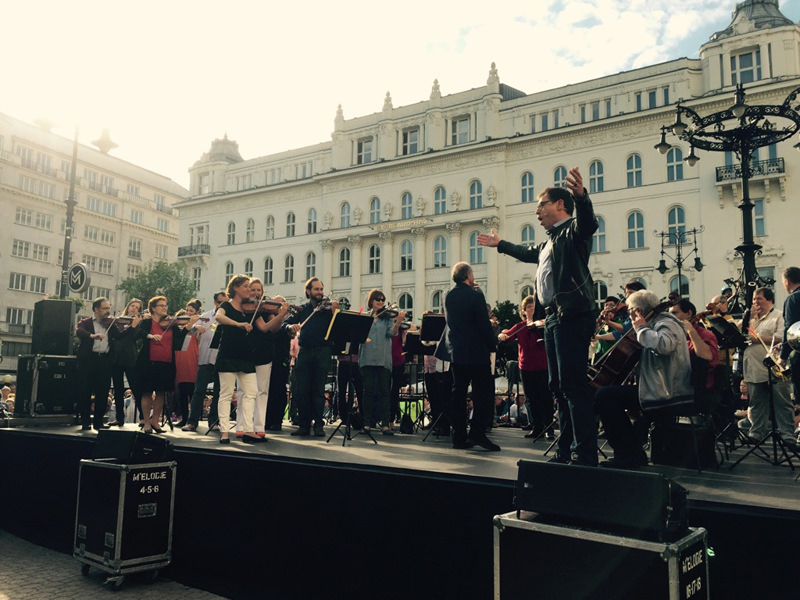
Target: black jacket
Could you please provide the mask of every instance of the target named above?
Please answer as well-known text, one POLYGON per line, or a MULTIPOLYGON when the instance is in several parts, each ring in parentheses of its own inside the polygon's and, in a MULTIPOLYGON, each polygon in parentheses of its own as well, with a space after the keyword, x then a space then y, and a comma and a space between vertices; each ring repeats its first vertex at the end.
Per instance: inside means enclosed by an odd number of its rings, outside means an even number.
MULTIPOLYGON (((575 216, 547 233, 552 239, 552 263, 555 292, 555 304, 560 317, 596 310, 592 277, 589 270, 588 262, 592 244, 592 236, 598 228, 598 223, 587 192, 583 198, 575 198, 575 216)), ((524 262, 539 263, 539 254, 546 242, 542 242, 536 246, 523 246, 500 240, 497 250, 524 262)), ((540 314, 538 297, 534 293, 538 314, 540 314)))
POLYGON ((481 291, 473 289, 465 283, 458 283, 446 294, 444 302, 446 325, 434 355, 439 359, 462 365, 475 365, 488 366, 490 362, 490 353, 496 349, 496 339, 489 318, 485 297, 481 291))

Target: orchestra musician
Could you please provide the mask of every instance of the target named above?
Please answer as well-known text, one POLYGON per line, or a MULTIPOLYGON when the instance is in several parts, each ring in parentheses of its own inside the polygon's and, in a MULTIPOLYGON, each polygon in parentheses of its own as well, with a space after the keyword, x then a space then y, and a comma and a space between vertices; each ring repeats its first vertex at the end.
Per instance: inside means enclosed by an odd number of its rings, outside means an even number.
MULTIPOLYGON (((281 431, 287 400, 287 386, 290 370, 290 348, 293 334, 283 326, 274 334, 274 351, 269 386, 265 425, 266 431, 281 431)), ((278 302, 285 302, 285 297, 275 295, 274 300, 278 302)))
MULTIPOLYGON (((180 349, 175 352, 177 398, 180 420, 174 427, 184 428, 188 421, 190 400, 193 395, 199 363, 199 349, 197 335, 199 331, 193 327, 187 328, 187 333, 180 349)), ((192 298, 187 303, 184 309, 176 313, 176 317, 200 315, 203 302, 196 298, 192 298)), ((180 320, 175 326, 184 326, 180 320)), ((198 322, 203 318, 199 317, 198 322)))
POLYGON ((141 395, 135 366, 138 352, 137 342, 135 334, 140 323, 143 303, 139 298, 132 298, 127 304, 121 316, 130 318, 130 323, 121 327, 112 327, 110 331, 112 362, 112 377, 114 393, 115 411, 115 420, 108 425, 122 427, 125 422, 125 402, 124 395, 126 378, 134 400, 135 406, 134 418, 137 414, 141 415, 141 395))
POLYGON ((783 315, 785 327, 783 338, 784 342, 781 349, 780 357, 790 368, 795 401, 800 404, 800 351, 794 350, 786 343, 788 330, 791 326, 800 321, 800 284, 800 268, 792 266, 786 268, 782 274, 782 282, 785 290, 788 294, 783 306, 783 315))
MULTIPOLYGON (((168 305, 166 296, 158 295, 148 301, 148 316, 142 320, 137 329, 136 337, 144 341, 137 357, 136 368, 140 385, 143 420, 143 433, 164 433, 160 427, 164 402, 164 394, 174 392, 176 370, 173 352, 181 348, 186 332, 185 328, 173 326, 176 319, 168 315, 168 305)), ((191 326, 197 321, 198 316, 194 315, 186 322, 191 326)))
POLYGON ((525 398, 531 415, 532 427, 531 432, 525 437, 538 438, 547 430, 550 437, 549 429, 552 423, 554 412, 553 397, 548 388, 547 373, 547 358, 540 329, 544 324, 543 320, 534 320, 535 300, 533 296, 528 296, 521 301, 520 312, 522 320, 509 329, 499 332, 498 339, 502 342, 514 339, 518 339, 518 360, 525 398))
POLYGON ((675 415, 694 402, 691 380, 691 364, 685 329, 676 316, 668 312, 657 312, 651 315, 660 304, 659 298, 651 291, 641 290, 630 295, 626 301, 636 339, 643 349, 637 368, 638 385, 610 385, 599 388, 595 395, 596 410, 602 422, 608 442, 614 450, 614 457, 601 465, 616 468, 635 468, 647 464, 647 458, 628 414, 641 411, 645 422, 651 421, 661 416, 675 415))
POLYGON ((81 429, 85 431, 92 429, 98 430, 107 428, 103 421, 106 412, 111 379, 111 358, 108 328, 114 326, 109 322, 110 304, 106 297, 97 297, 92 304, 93 315, 79 321, 75 330, 80 343, 77 354, 78 368, 82 384, 82 391, 78 405, 81 419, 81 429), (91 412, 92 395, 94 398, 94 413, 92 419, 91 412))
POLYGON ((297 313, 286 320, 287 327, 294 333, 298 335, 299 350, 295 364, 295 370, 298 375, 296 381, 296 392, 293 398, 298 407, 299 428, 290 435, 295 436, 310 436, 313 419, 314 434, 317 437, 325 437, 323 413, 325 401, 324 388, 330 367, 333 342, 324 339, 327 333, 328 320, 317 318, 317 313, 326 310, 338 310, 340 304, 336 301, 326 301, 324 294, 324 285, 318 277, 312 277, 305 283, 305 294, 308 301, 301 305, 297 313))
POLYGON ((578 168, 572 168, 566 180, 566 188, 557 187, 547 188, 539 194, 536 210, 537 218, 547 232, 547 239, 536 246, 516 245, 502 239, 494 232, 479 235, 478 242, 525 262, 537 263, 536 284, 537 317, 542 308, 546 317, 544 336, 548 362, 550 389, 558 403, 560 434, 557 455, 550 460, 566 464, 597 465, 597 427, 592 394, 587 377, 589 345, 595 331, 596 317, 594 286, 588 264, 593 235, 599 226, 592 205, 578 168))
MULTIPOLYGON (((774 308, 774 293, 771 288, 761 287, 754 292, 750 315, 749 327, 742 332, 750 344, 744 349, 743 362, 743 379, 747 383, 752 425, 747 436, 754 442, 761 441, 773 427, 770 421, 770 374, 764 360, 767 356, 767 349, 780 347, 784 330, 784 321, 782 313, 774 308)), ((790 395, 791 381, 773 378, 772 393, 776 422, 779 433, 787 445, 795 446, 793 406, 790 395)), ((779 351, 770 354, 771 358, 779 360, 779 351)))
POLYGON ((695 402, 699 408, 707 411, 713 408, 712 404, 715 382, 715 370, 719 363, 719 356, 718 341, 714 333, 705 328, 701 321, 702 313, 698 314, 695 305, 687 299, 683 299, 668 309, 681 321, 686 331, 692 369, 692 380, 695 393, 695 402))

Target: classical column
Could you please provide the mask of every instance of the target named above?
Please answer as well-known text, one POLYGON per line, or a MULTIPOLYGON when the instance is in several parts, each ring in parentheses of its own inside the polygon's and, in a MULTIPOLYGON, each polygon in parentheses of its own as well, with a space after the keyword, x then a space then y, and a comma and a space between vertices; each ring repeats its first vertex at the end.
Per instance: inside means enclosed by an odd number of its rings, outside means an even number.
MULTIPOLYGON (((483 248, 483 255, 486 263, 487 283, 485 293, 488 302, 492 303, 499 300, 498 296, 500 288, 499 285, 499 253, 493 249, 483 248)), ((500 222, 498 217, 493 216, 482 219, 483 231, 490 231, 493 229, 497 230, 500 222)))
POLYGON ((351 282, 350 302, 352 307, 359 307, 363 301, 361 297, 362 250, 363 238, 359 235, 349 236, 347 239, 351 252, 351 262, 350 266, 351 282))
POLYGON ((317 276, 321 278, 325 284, 331 291, 333 286, 333 281, 332 281, 334 273, 333 268, 333 249, 334 245, 332 241, 333 240, 323 239, 319 241, 322 251, 322 255, 321 268, 318 272, 317 276))
POLYGON ((426 279, 425 259, 426 255, 426 232, 424 228, 412 228, 411 232, 414 237, 414 252, 413 257, 414 279, 414 312, 416 316, 420 316, 427 307, 428 300, 425 287, 426 279))
POLYGON ((447 251, 447 262, 450 267, 458 262, 463 260, 461 238, 462 227, 461 223, 446 223, 446 229, 449 234, 449 238, 447 251))
POLYGON ((382 243, 381 254, 381 266, 383 274, 383 282, 382 289, 388 300, 396 302, 393 290, 393 269, 394 265, 393 260, 393 234, 390 232, 380 232, 379 237, 382 243))

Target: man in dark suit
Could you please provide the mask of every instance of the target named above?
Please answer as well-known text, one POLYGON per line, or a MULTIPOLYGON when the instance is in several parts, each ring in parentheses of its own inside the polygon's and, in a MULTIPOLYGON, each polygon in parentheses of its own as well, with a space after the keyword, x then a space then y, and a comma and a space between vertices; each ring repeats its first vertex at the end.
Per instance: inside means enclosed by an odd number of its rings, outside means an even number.
POLYGON ((496 340, 486 308, 486 301, 482 292, 476 288, 473 271, 468 263, 460 262, 453 267, 452 276, 455 286, 446 294, 444 304, 446 325, 435 353, 436 358, 450 362, 453 379, 452 397, 448 411, 453 425, 453 447, 459 450, 477 445, 492 451, 499 451, 500 447, 489 440, 486 435, 486 426, 490 419, 490 412, 494 406, 490 353, 496 350, 496 340), (469 436, 467 432, 466 397, 471 382, 474 411, 469 436))
POLYGON ((110 316, 110 302, 104 297, 97 297, 92 304, 93 316, 82 319, 77 325, 76 334, 80 341, 78 352, 78 369, 83 385, 82 395, 79 402, 82 430, 90 430, 93 425, 96 430, 107 428, 103 421, 108 402, 112 368, 108 331, 104 323, 110 316), (94 419, 91 418, 91 398, 93 394, 95 399, 94 419))

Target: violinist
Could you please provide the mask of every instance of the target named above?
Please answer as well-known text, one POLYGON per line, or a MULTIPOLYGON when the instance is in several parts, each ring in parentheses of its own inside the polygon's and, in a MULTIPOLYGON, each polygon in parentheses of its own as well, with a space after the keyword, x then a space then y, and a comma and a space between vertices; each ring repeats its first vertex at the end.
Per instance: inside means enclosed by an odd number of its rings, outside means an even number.
MULTIPOLYGON (((201 313, 202 303, 199 299, 193 298, 187 302, 184 309, 176 313, 176 327, 184 327, 187 332, 180 349, 175 352, 177 398, 178 396, 177 406, 180 413, 180 419, 176 427, 183 428, 188 422, 190 400, 193 395, 199 362, 198 330, 183 323, 183 317, 190 318, 201 313)), ((197 323, 203 317, 198 317, 197 323)))
POLYGON ((323 415, 325 401, 324 388, 330 366, 333 345, 332 341, 325 340, 329 319, 320 318, 319 314, 324 311, 339 310, 339 302, 325 300, 323 282, 318 277, 312 277, 305 283, 305 295, 308 301, 300 306, 298 312, 286 320, 287 330, 298 335, 299 350, 295 364, 295 371, 297 377, 294 401, 298 406, 299 427, 291 436, 307 436, 311 434, 312 419, 315 437, 325 437, 323 415))
MULTIPOLYGON (((148 303, 149 317, 143 319, 137 329, 136 337, 144 342, 137 358, 136 368, 140 386, 144 433, 164 433, 160 427, 164 403, 164 394, 174 392, 176 374, 174 353, 181 348, 186 332, 185 328, 174 326, 174 318, 169 316, 167 298, 160 295, 150 299, 148 303)), ((192 326, 197 319, 196 315, 187 321, 192 326)))
POLYGON ((80 342, 77 354, 79 375, 81 379, 82 389, 79 401, 79 409, 81 421, 81 427, 83 431, 104 429, 108 427, 103 421, 106 410, 111 380, 111 358, 108 331, 111 306, 106 297, 97 297, 92 304, 93 316, 82 319, 76 327, 76 334, 80 342), (91 412, 92 395, 94 398, 94 415, 92 419, 91 412))
POLYGON ((137 339, 135 334, 140 323, 143 304, 139 298, 132 298, 127 304, 121 316, 131 320, 122 327, 112 327, 110 331, 112 360, 112 375, 116 415, 116 419, 108 425, 122 427, 125 422, 125 406, 124 395, 126 378, 134 400, 135 406, 133 415, 135 420, 137 412, 141 416, 141 397, 136 369, 136 362, 138 351, 137 339))
POLYGON ((597 331, 596 335, 597 345, 595 356, 596 361, 612 347, 615 341, 613 331, 623 331, 625 321, 628 319, 627 310, 624 300, 620 301, 617 297, 610 296, 605 299, 602 311, 597 320, 597 331))
POLYGON ((687 299, 682 299, 668 310, 680 320, 686 331, 692 369, 692 376, 696 404, 702 401, 705 405, 700 407, 707 410, 712 408, 711 403, 715 383, 715 370, 719 363, 719 357, 718 342, 716 336, 702 325, 700 321, 705 313, 697 313, 694 304, 687 299))
POLYGON ((638 385, 610 385, 599 388, 595 395, 595 407, 603 425, 608 442, 614 450, 614 457, 600 465, 615 468, 636 468, 647 464, 647 458, 642 448, 643 439, 639 439, 628 414, 642 412, 640 424, 646 425, 661 416, 674 415, 693 403, 693 390, 691 384, 691 366, 685 330, 676 316, 668 312, 657 312, 661 302, 655 294, 644 289, 630 295, 626 301, 636 339, 643 349, 637 368, 638 385))
POLYGON ((552 439, 551 427, 554 413, 554 402, 548 386, 548 369, 547 358, 543 342, 543 334, 540 329, 545 323, 534 319, 535 301, 534 296, 526 296, 519 307, 522 320, 509 329, 499 333, 498 340, 502 342, 513 339, 518 339, 518 360, 524 393, 531 415, 532 427, 531 432, 525 436, 537 439, 547 430, 548 439, 552 439))
MULTIPOLYGON (((285 301, 280 303, 280 307, 275 314, 270 302, 269 310, 260 310, 259 303, 263 308, 264 290, 262 281, 258 278, 252 278, 250 282, 251 302, 255 311, 251 317, 254 328, 247 336, 252 350, 256 376, 257 390, 254 407, 253 426, 254 432, 260 437, 265 437, 265 423, 273 358, 275 347, 275 336, 289 312, 289 305, 285 301)), ((236 432, 238 437, 244 430, 243 415, 237 414, 236 432)))
POLYGON ((220 437, 220 444, 229 444, 230 414, 230 407, 237 378, 239 383, 237 413, 241 413, 243 432, 242 441, 246 443, 266 442, 266 438, 257 436, 253 426, 253 417, 255 398, 258 391, 252 350, 248 342, 248 334, 254 329, 250 322, 251 318, 243 312, 243 304, 251 297, 250 277, 240 274, 231 278, 227 287, 228 300, 222 303, 216 312, 216 320, 222 331, 216 365, 220 380, 220 396, 218 406, 220 437))
MULTIPOLYGON (((750 343, 744 350, 743 363, 743 379, 747 383, 752 424, 748 436, 754 442, 761 441, 773 427, 770 421, 770 374, 764 363, 767 353, 766 348, 780 348, 785 327, 783 316, 774 306, 774 293, 771 288, 761 287, 754 292, 750 315, 750 321, 748 329, 742 332, 750 343)), ((790 396, 791 382, 787 380, 772 382, 772 396, 778 430, 786 445, 795 446, 793 405, 790 396)), ((778 353, 769 355, 774 359, 778 353)))

